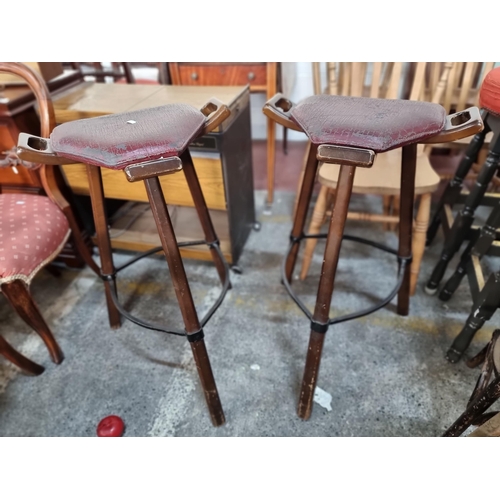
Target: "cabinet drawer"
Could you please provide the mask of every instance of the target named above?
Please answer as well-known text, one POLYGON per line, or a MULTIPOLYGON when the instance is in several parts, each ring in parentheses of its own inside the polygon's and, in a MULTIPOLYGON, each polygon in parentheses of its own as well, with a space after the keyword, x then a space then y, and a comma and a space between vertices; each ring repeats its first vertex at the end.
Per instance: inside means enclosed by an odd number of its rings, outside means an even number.
POLYGON ((179 82, 173 82, 174 84, 189 85, 227 85, 231 86, 250 85, 252 90, 266 88, 266 63, 244 64, 212 64, 178 63, 178 70, 179 82))

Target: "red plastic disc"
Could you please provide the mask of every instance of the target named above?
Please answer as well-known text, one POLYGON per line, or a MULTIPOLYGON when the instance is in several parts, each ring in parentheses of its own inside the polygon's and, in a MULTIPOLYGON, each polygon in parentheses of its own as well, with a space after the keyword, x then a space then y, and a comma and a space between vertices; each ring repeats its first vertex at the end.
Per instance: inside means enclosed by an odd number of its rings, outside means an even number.
POLYGON ((119 417, 115 415, 111 415, 106 417, 100 421, 97 427, 97 437, 122 437, 124 429, 124 424, 123 420, 119 417))

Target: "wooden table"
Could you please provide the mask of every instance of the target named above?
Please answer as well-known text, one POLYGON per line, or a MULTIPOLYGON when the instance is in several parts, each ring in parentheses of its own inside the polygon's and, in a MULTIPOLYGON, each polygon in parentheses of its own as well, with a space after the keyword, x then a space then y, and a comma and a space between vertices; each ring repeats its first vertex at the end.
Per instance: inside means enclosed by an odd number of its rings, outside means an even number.
MULTIPOLYGON (((281 70, 280 63, 272 62, 185 62, 175 63, 169 62, 168 66, 171 82, 175 85, 197 86, 210 85, 249 85, 251 93, 265 93, 268 100, 278 92, 282 92, 281 70)), ((267 209, 270 210, 274 197, 275 171, 275 141, 276 137, 275 122, 267 118, 267 183, 268 187, 267 200, 267 209)), ((284 128, 284 147, 286 151, 286 128, 284 128)))
MULTIPOLYGON (((201 108, 211 97, 215 97, 230 107, 232 115, 215 131, 197 140, 190 148, 200 183, 226 258, 232 265, 237 262, 250 231, 255 225, 249 98, 249 86, 228 87, 223 86, 189 87, 158 85, 128 85, 86 82, 59 95, 54 100, 56 119, 58 123, 182 102, 201 108)), ((112 225, 112 244, 114 248, 141 251, 160 245, 152 215, 147 209, 147 196, 143 183, 129 183, 122 172, 102 169, 105 197, 136 202, 121 208, 112 225)), ((183 173, 179 172, 161 178, 164 195, 172 215, 175 231, 179 241, 203 239, 194 207, 183 173)), ((67 181, 75 194, 89 195, 85 165, 78 164, 63 166, 67 181)), ((205 246, 182 248, 182 256, 211 260, 210 254, 205 246)))

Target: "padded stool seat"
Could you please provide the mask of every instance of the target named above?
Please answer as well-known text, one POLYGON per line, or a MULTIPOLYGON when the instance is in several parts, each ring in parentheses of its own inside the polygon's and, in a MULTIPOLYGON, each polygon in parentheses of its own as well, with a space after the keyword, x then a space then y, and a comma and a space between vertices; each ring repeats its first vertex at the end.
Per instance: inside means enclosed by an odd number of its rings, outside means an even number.
POLYGON ((163 106, 64 123, 56 127, 50 137, 53 151, 61 156, 87 164, 121 170, 131 164, 180 155, 197 135, 205 123, 206 118, 201 111, 187 104, 170 104, 163 106))
POLYGON ((327 144, 370 149, 376 152, 383 152, 427 139, 438 134, 445 127, 446 111, 441 105, 426 102, 390 99, 383 99, 330 95, 316 95, 303 100, 291 109, 291 117, 306 133, 313 144, 327 144))
POLYGON ((486 76, 481 87, 479 97, 480 107, 485 109, 494 114, 500 115, 500 66, 490 71, 486 76))
POLYGON ((61 210, 48 198, 44 196, 25 194, 0 194, 0 284, 8 283, 20 279, 28 285, 39 270, 48 263, 52 261, 61 250, 70 234, 70 230, 68 220, 61 210))

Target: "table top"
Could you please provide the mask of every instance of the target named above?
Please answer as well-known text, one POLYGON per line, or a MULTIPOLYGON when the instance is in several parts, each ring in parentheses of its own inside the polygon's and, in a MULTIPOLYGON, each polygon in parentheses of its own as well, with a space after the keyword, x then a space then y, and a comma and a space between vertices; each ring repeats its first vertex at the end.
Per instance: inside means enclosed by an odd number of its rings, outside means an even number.
MULTIPOLYGON (((75 120, 154 107, 172 103, 186 103, 200 109, 210 98, 215 97, 234 111, 249 101, 249 86, 199 86, 193 87, 187 86, 132 84, 123 84, 84 82, 53 97, 53 101, 57 124, 75 120)), ((224 124, 225 129, 232 120, 228 119, 224 124)))

